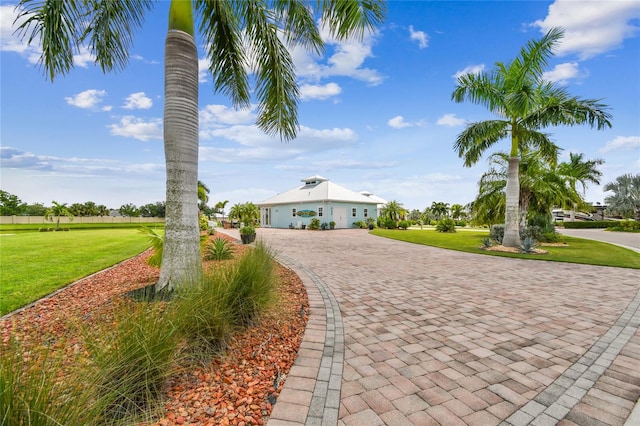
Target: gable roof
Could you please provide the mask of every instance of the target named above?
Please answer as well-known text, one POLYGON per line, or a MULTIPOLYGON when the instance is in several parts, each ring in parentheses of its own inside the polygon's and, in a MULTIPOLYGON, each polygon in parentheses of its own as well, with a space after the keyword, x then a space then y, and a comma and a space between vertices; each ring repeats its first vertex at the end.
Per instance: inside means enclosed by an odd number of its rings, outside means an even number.
POLYGON ((321 176, 315 175, 301 180, 304 184, 280 194, 274 196, 259 203, 258 206, 266 205, 287 204, 310 202, 321 202, 326 201, 345 202, 367 204, 376 204, 376 201, 366 196, 338 185, 321 176))

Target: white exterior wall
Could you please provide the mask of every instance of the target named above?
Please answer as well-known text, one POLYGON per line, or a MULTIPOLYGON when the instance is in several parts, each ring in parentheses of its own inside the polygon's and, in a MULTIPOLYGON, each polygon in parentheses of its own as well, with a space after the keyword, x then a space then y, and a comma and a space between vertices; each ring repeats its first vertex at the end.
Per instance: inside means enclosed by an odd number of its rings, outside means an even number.
POLYGON ((366 221, 364 214, 364 209, 367 209, 367 216, 377 220, 377 206, 375 203, 367 204, 360 203, 338 202, 324 201, 326 202, 312 202, 284 204, 269 206, 261 206, 261 226, 265 227, 282 228, 287 228, 291 225, 296 226, 298 222, 308 226, 313 218, 318 218, 321 224, 326 222, 328 226, 331 221, 339 222, 334 216, 334 209, 344 208, 346 211, 346 228, 352 228, 354 222, 361 221, 366 221), (293 209, 295 208, 297 212, 304 210, 310 210, 316 212, 316 216, 308 217, 293 216, 293 209), (267 215, 266 209, 270 209, 270 224, 265 222, 267 215), (319 208, 323 208, 323 216, 318 216, 319 208), (355 207, 356 213, 354 218, 352 211, 355 207))

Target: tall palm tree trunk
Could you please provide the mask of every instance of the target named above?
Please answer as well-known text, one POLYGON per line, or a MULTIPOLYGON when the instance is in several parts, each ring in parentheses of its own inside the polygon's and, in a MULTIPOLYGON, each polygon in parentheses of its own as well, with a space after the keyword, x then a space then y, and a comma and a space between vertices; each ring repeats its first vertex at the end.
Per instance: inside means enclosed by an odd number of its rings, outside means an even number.
POLYGON ((193 36, 179 30, 170 30, 166 38, 165 51, 165 96, 164 119, 164 142, 166 165, 166 222, 161 274, 155 290, 171 290, 176 286, 185 285, 199 279, 201 274, 201 256, 199 242, 198 204, 197 191, 198 151, 198 62, 196 45, 193 36))
POLYGON ((519 231, 520 214, 519 201, 519 158, 512 156, 509 158, 508 171, 508 175, 506 187, 506 207, 505 228, 502 246, 509 247, 519 247, 521 243, 519 231))

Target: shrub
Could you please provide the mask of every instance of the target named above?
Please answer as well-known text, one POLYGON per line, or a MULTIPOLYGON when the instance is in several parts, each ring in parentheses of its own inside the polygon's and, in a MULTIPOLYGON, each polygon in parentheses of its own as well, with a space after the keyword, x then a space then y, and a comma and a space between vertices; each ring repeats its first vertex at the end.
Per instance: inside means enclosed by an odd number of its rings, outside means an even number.
POLYGON ((201 231, 207 231, 209 228, 209 223, 208 225, 209 220, 208 219, 204 214, 200 214, 199 217, 199 227, 201 231))
POLYGON ((240 235, 251 235, 255 234, 255 229, 253 226, 245 225, 247 226, 243 226, 239 231, 240 235))
POLYGON ((606 228, 618 226, 619 221, 572 221, 574 222, 569 221, 565 221, 563 225, 565 229, 585 229, 602 228, 606 228))
POLYGON ((464 220, 458 220, 455 222, 455 226, 464 227, 466 226, 467 222, 464 220))
POLYGON ((308 229, 313 230, 319 230, 320 228, 320 220, 317 218, 312 218, 308 227, 308 229))
POLYGON ((358 229, 363 229, 367 228, 367 224, 363 221, 355 221, 354 223, 353 221, 352 227, 358 229))
POLYGON ((400 220, 398 224, 398 228, 405 230, 410 226, 410 224, 409 222, 405 220, 400 220))
POLYGON ((449 232, 451 233, 456 232, 455 227, 455 222, 452 218, 446 217, 443 218, 437 222, 436 227, 436 231, 441 232, 449 232))
POLYGON ((233 256, 233 252, 231 247, 228 241, 224 238, 218 237, 211 241, 207 246, 205 250, 205 260, 222 260, 231 259, 233 256))
POLYGON ((490 232, 489 237, 493 240, 497 242, 498 244, 502 244, 503 238, 504 237, 505 225, 503 224, 495 224, 490 227, 490 232))
POLYGON ((607 227, 607 230, 613 231, 632 232, 640 232, 640 222, 636 221, 628 220, 624 220, 622 221, 616 222, 616 226, 611 227, 607 227))
POLYGON ((485 248, 490 248, 492 245, 492 240, 489 238, 483 238, 482 243, 482 247, 485 248))
POLYGON ((388 229, 394 229, 397 227, 397 223, 392 219, 388 218, 384 219, 382 219, 382 226, 388 229))

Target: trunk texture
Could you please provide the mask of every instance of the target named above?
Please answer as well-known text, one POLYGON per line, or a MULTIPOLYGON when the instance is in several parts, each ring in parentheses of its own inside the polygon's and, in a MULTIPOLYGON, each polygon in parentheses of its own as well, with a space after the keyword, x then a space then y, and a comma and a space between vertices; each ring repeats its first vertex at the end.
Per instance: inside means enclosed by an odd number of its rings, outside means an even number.
POLYGON ((165 47, 165 95, 164 118, 164 142, 166 166, 166 225, 160 278, 156 286, 156 291, 169 290, 181 285, 187 285, 200 279, 202 265, 199 241, 198 207, 197 188, 198 164, 198 65, 197 50, 193 37, 183 31, 168 31, 165 47))
POLYGON ((519 247, 521 243, 519 229, 520 210, 519 205, 519 157, 509 157, 508 174, 506 189, 506 207, 505 228, 502 246, 509 247, 519 247))

